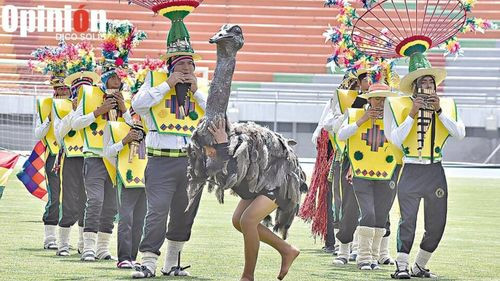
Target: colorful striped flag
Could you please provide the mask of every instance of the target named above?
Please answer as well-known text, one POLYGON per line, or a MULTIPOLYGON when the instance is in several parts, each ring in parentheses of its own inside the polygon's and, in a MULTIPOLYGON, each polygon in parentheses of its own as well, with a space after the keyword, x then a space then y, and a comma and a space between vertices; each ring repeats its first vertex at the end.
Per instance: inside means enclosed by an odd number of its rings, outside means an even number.
POLYGON ((18 154, 6 151, 0 151, 0 199, 1 199, 3 192, 4 189, 7 183, 9 176, 12 172, 16 164, 19 157, 19 155, 18 154))
POLYGON ((17 178, 23 183, 28 191, 34 196, 47 202, 48 198, 46 183, 45 170, 45 155, 46 147, 40 140, 35 146, 30 156, 23 165, 22 170, 17 174, 17 178))

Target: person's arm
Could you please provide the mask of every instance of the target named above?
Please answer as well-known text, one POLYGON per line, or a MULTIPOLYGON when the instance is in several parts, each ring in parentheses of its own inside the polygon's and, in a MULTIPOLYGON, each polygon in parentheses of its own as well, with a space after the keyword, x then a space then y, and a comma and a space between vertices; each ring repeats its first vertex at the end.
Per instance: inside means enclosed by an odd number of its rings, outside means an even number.
POLYGON ((466 134, 464 122, 460 119, 457 112, 457 121, 454 120, 442 112, 438 116, 441 121, 448 131, 452 137, 454 137, 460 140, 464 138, 466 134))
POLYGON ((345 115, 341 113, 341 112, 339 104, 336 104, 334 114, 333 112, 332 125, 332 131, 335 133, 337 133, 344 121, 345 115))
POLYGON ((157 104, 162 100, 166 93, 170 92, 170 86, 166 81, 155 87, 151 87, 152 72, 149 72, 146 76, 145 80, 143 84, 137 93, 132 100, 132 106, 137 113, 141 115, 145 115, 149 110, 152 107, 157 104))
POLYGON ((50 128, 50 120, 48 116, 41 124, 41 122, 40 118, 36 117, 36 123, 35 130, 34 134, 36 139, 40 140, 45 137, 48 132, 50 128))
POLYGON ((194 97, 196 100, 199 106, 204 110, 206 110, 207 94, 199 90, 197 90, 195 94, 194 92, 194 97))
POLYGON ((324 116, 322 120, 322 127, 326 130, 330 132, 333 130, 334 123, 335 119, 334 111, 337 105, 337 98, 333 98, 328 101, 328 106, 324 116))
POLYGON ((408 136, 409 132, 410 132, 413 125, 414 119, 410 116, 408 116, 402 124, 398 126, 394 121, 392 126, 390 138, 392 141, 392 143, 398 146, 401 146, 404 141, 408 136))
POLYGON ((78 106, 72 118, 71 119, 71 127, 75 130, 80 130, 88 126, 96 120, 96 115, 95 117, 94 112, 89 113, 85 115, 83 113, 83 99, 78 105, 78 106))
POLYGON ((130 112, 130 108, 128 111, 127 109, 123 115, 124 120, 129 126, 133 126, 134 124, 132 123, 134 123, 130 112))
POLYGON ((348 124, 348 112, 346 112, 345 115, 344 121, 341 126, 337 134, 338 138, 340 141, 344 141, 356 133, 357 129, 359 128, 356 122, 354 122, 350 124, 348 124))
POLYGON ((124 146, 121 140, 115 143, 114 144, 113 139, 111 136, 111 131, 109 127, 109 125, 106 125, 103 134, 103 144, 104 142, 103 153, 104 157, 112 159, 113 158, 117 156, 119 152, 123 149, 124 146))

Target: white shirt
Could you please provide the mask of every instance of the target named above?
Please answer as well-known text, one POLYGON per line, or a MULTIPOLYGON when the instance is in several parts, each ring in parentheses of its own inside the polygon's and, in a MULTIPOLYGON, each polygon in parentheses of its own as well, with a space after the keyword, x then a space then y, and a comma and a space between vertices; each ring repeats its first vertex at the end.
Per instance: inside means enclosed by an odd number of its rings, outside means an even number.
POLYGON ((56 140, 61 147, 63 143, 63 139, 68 133, 72 128, 71 127, 71 121, 74 115, 75 111, 70 111, 66 116, 61 119, 56 114, 54 108, 52 111, 52 116, 54 116, 54 131, 56 139, 56 140))
MULTIPOLYGON (((388 99, 386 99, 384 106, 384 128, 386 131, 386 138, 392 143, 398 147, 402 147, 401 146, 408 135, 413 125, 414 119, 409 116, 398 126, 395 121, 388 99)), ((443 112, 437 116, 448 131, 451 136, 460 140, 465 137, 465 125, 457 114, 457 121, 456 121, 449 117, 443 112)), ((426 164, 430 164, 430 159, 421 159, 423 160, 403 157, 403 163, 426 164)), ((436 158, 434 162, 439 162, 440 158, 436 158)))
MULTIPOLYGON (((80 130, 89 126, 96 120, 96 118, 93 111, 85 115, 83 113, 83 99, 79 104, 71 119, 71 127, 75 130, 80 130)), ((103 156, 103 151, 100 149, 93 149, 88 147, 84 141, 83 152, 90 152, 98 155, 103 156)), ((123 118, 129 123, 131 119, 130 113, 128 111, 123 114, 123 118)), ((103 147, 106 143, 103 140, 103 147)), ((105 129, 107 126, 105 124, 105 129)), ((104 134, 104 129, 103 132, 104 134)))
POLYGON ((340 106, 337 102, 333 111, 331 123, 331 131, 334 133, 338 133, 338 132, 340 129, 346 118, 346 115, 341 112, 340 106))
MULTIPOLYGON (((48 117, 45 119, 43 123, 41 123, 41 121, 39 117, 37 117, 35 122, 36 122, 35 130, 34 134, 36 139, 40 140, 45 137, 48 132, 50 128, 50 121, 48 117)), ((51 115, 54 116, 54 114, 51 115)))
MULTIPOLYGON (((146 77, 144 83, 132 100, 132 106, 136 113, 140 114, 142 119, 145 120, 147 126, 150 130, 146 136, 146 147, 157 149, 181 149, 186 147, 191 142, 189 137, 178 136, 167 134, 160 134, 152 130, 156 129, 154 122, 150 113, 150 108, 159 103, 170 90, 170 88, 166 81, 155 87, 151 87, 151 72, 149 72, 146 77)), ((198 90, 194 93, 194 97, 200 107, 204 110, 206 109, 206 105, 207 95, 198 90)))
POLYGON ((331 98, 331 99, 326 102, 323 109, 320 119, 316 128, 313 134, 312 139, 313 144, 316 145, 317 141, 322 129, 324 129, 330 132, 332 131, 333 112, 335 105, 336 99, 331 98))
POLYGON ((356 133, 356 132, 359 127, 358 127, 356 122, 354 122, 350 124, 348 124, 348 111, 346 111, 344 115, 343 120, 344 120, 337 134, 338 138, 341 142, 346 140, 356 133))
MULTIPOLYGON (((103 133, 103 156, 109 160, 114 166, 116 165, 117 157, 118 154, 124 147, 122 140, 118 140, 115 144, 111 135, 111 131, 109 127, 109 125, 106 125, 104 130, 103 133)), ((125 120, 125 122, 131 126, 132 126, 133 122, 132 118, 128 109, 127 111, 123 116, 125 120)))

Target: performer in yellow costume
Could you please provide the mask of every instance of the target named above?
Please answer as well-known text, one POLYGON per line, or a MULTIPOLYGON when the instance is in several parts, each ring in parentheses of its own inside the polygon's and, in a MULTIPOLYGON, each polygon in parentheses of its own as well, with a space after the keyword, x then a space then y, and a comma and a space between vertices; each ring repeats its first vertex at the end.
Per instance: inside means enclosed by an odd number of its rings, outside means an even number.
POLYGON ((332 122, 332 135, 337 146, 338 150, 341 154, 339 161, 341 163, 340 170, 340 179, 341 200, 339 228, 336 237, 340 242, 338 254, 333 263, 339 265, 347 264, 349 260, 355 260, 357 253, 357 244, 355 232, 358 225, 359 211, 358 203, 355 198, 351 183, 347 178, 350 167, 350 163, 348 158, 345 154, 345 142, 338 140, 337 133, 346 118, 345 112, 350 108, 361 108, 366 104, 366 100, 358 96, 368 91, 371 82, 368 69, 359 69, 354 74, 355 80, 351 81, 348 90, 337 90, 337 101, 332 122))
POLYGON ((59 220, 60 199, 60 180, 57 174, 52 169, 56 160, 59 147, 54 132, 54 115, 51 113, 53 100, 63 98, 69 96, 69 90, 62 82, 65 76, 64 42, 62 42, 56 47, 47 47, 36 49, 32 54, 37 62, 32 68, 50 76, 50 84, 54 90, 53 96, 41 99, 37 99, 37 114, 35 132, 35 138, 42 140, 46 147, 46 153, 45 168, 47 185, 48 199, 43 216, 44 228, 44 249, 57 249, 56 236, 57 225, 59 220))
POLYGON ((144 233, 139 248, 142 255, 142 266, 133 273, 133 278, 148 278, 156 276, 157 261, 163 244, 167 239, 167 248, 165 254, 165 262, 161 271, 164 275, 173 276, 184 276, 190 274, 179 263, 182 250, 185 242, 189 241, 192 227, 198 208, 200 196, 198 196, 189 212, 185 212, 188 202, 187 190, 188 184, 187 171, 188 161, 185 149, 190 142, 190 137, 204 114, 207 94, 198 89, 197 77, 194 75, 195 67, 194 61, 201 58, 191 47, 188 32, 182 19, 198 6, 198 2, 192 1, 185 5, 180 2, 173 1, 158 12, 172 20, 172 24, 167 41, 167 52, 165 57, 169 74, 156 71, 148 73, 143 85, 132 101, 132 106, 135 111, 140 114, 149 130, 146 137, 146 143, 148 159, 145 175, 146 180, 145 185, 147 204, 148 208, 144 228, 144 233))
MULTIPOLYGON (((145 130, 140 116, 131 107, 126 114, 130 114, 132 123, 116 121, 109 121, 104 133, 104 155, 116 167, 117 173, 117 186, 119 207, 118 210, 119 219, 118 228, 118 259, 117 268, 132 268, 136 265, 136 261, 139 245, 143 232, 144 220, 146 212, 146 200, 144 172, 147 162, 145 140, 145 130)), ((133 98, 144 81, 144 77, 148 70, 152 70, 163 65, 163 61, 147 59, 141 66, 133 67, 135 75, 135 82, 131 88, 133 98)))
POLYGON ((345 120, 337 135, 341 141, 347 141, 346 147, 348 156, 351 164, 353 177, 352 184, 357 201, 359 205, 360 215, 358 230, 359 239, 357 260, 358 268, 362 270, 378 269, 379 251, 382 238, 386 232, 385 226, 394 199, 396 184, 400 166, 396 164, 403 158, 400 150, 389 143, 386 137, 382 118, 385 97, 397 96, 397 94, 390 91, 390 87, 384 84, 378 83, 370 86, 369 92, 360 96, 368 100, 368 105, 361 109, 348 109, 345 120))
POLYGON ((77 222, 79 227, 79 239, 77 247, 79 253, 83 250, 83 221, 86 197, 83 181, 83 136, 81 131, 73 128, 70 123, 75 115, 75 111, 78 100, 81 96, 78 94, 82 85, 92 85, 98 81, 99 76, 93 72, 95 65, 94 56, 87 41, 75 45, 71 44, 67 44, 65 48, 67 76, 64 80, 64 84, 70 88, 71 96, 67 99, 62 99, 54 100, 53 109, 55 131, 56 137, 61 147, 55 169, 59 171, 62 182, 62 197, 61 217, 59 221, 59 239, 57 256, 70 256, 70 251, 69 239, 71 227, 77 222))
POLYGON ((409 72, 401 81, 400 86, 402 92, 409 96, 386 99, 384 111, 384 126, 388 132, 389 140, 395 145, 401 148, 404 154, 404 166, 401 173, 398 191, 398 200, 400 208, 401 218, 398 231, 397 247, 398 255, 396 260, 397 268, 392 277, 398 279, 410 279, 409 254, 414 241, 416 223, 420 200, 424 198, 425 224, 425 232, 414 265, 411 269, 411 276, 420 277, 435 277, 426 267, 427 263, 442 238, 446 222, 448 189, 445 174, 441 163, 443 148, 449 136, 462 140, 465 136, 465 128, 463 122, 459 119, 454 101, 450 98, 440 98, 437 94, 437 86, 446 78, 446 70, 441 68, 433 68, 423 53, 415 52, 410 56, 409 72))
POLYGON ((102 48, 103 58, 100 62, 103 68, 101 76, 102 87, 83 86, 82 99, 79 104, 72 124, 75 129, 83 129, 84 137, 84 179, 87 198, 85 213, 84 240, 84 249, 81 257, 81 261, 93 261, 97 259, 109 260, 113 258, 109 249, 109 243, 114 226, 113 222, 117 211, 116 191, 113 186, 116 171, 109 162, 102 158, 104 145, 103 138, 104 131, 107 121, 115 121, 120 119, 127 110, 122 93, 123 89, 123 84, 120 76, 121 70, 127 67, 130 50, 146 37, 142 31, 138 31, 127 21, 108 21, 106 25, 106 32, 100 34, 103 38, 102 48))

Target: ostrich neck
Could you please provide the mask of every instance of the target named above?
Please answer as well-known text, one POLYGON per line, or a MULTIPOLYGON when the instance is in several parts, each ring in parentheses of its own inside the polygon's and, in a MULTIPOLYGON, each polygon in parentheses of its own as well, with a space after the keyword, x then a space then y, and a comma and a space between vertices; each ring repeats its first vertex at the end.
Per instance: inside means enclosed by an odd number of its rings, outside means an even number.
POLYGON ((230 55, 225 52, 221 52, 218 47, 217 55, 217 59, 216 66, 214 73, 214 77, 211 83, 209 94, 208 96, 206 113, 208 120, 220 114, 225 114, 228 104, 229 97, 231 92, 231 88, 232 78, 234 72, 236 60, 235 55, 230 55))

